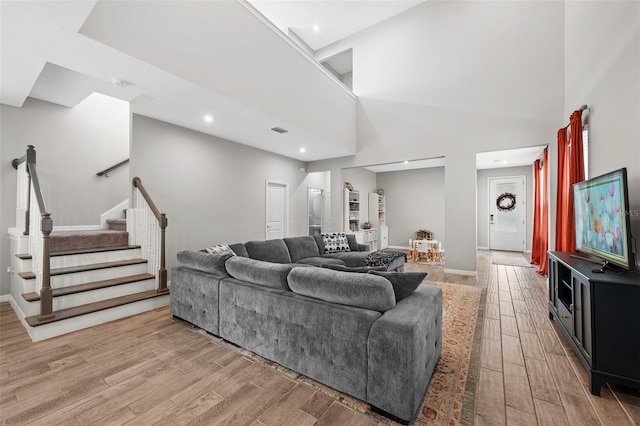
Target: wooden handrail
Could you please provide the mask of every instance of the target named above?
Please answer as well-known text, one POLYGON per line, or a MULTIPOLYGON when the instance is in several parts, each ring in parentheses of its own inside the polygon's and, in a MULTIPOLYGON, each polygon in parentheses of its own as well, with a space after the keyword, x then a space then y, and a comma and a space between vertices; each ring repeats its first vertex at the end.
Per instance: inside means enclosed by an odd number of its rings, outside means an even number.
POLYGON ((138 189, 149 206, 154 215, 158 220, 161 232, 160 251, 160 267, 158 272, 159 278, 158 292, 162 292, 167 291, 167 277, 165 247, 165 231, 168 224, 168 220, 165 213, 161 213, 151 198, 141 181, 140 177, 134 177, 132 181, 133 186, 138 189))
POLYGON ((98 176, 104 176, 109 177, 108 173, 126 164, 131 160, 127 159, 126 159, 96 174, 98 176))
MULTIPOLYGON (((12 165, 17 169, 19 164, 26 161, 26 169, 29 181, 29 189, 27 201, 26 222, 26 228, 25 235, 29 234, 28 230, 30 222, 29 216, 30 214, 31 193, 30 189, 33 188, 35 196, 41 216, 41 221, 40 226, 42 233, 43 242, 42 251, 42 285, 40 291, 40 295, 41 299, 39 319, 44 320, 49 319, 55 316, 52 309, 52 291, 50 283, 50 250, 49 245, 50 237, 53 227, 53 221, 51 217, 51 213, 47 211, 37 172, 36 163, 36 152, 33 145, 28 145, 26 153, 22 158, 12 160, 12 165)), ((32 236, 34 239, 38 236, 32 236)))

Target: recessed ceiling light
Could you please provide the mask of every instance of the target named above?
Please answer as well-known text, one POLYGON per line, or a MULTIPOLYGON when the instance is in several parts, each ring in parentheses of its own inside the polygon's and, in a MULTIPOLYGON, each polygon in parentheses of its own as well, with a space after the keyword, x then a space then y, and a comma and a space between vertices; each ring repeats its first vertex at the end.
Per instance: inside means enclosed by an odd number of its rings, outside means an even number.
POLYGON ((306 151, 306 149, 304 148, 300 148, 300 152, 303 153, 307 152, 306 151))
POLYGON ((408 164, 409 162, 410 161, 406 160, 405 159, 404 164, 408 164))
POLYGON ((508 163, 507 160, 503 160, 502 163, 503 164, 507 164, 508 163))
POLYGON ((203 118, 205 122, 209 123, 213 122, 213 116, 209 115, 205 115, 203 118))
POLYGON ((314 25, 313 27, 313 31, 315 32, 319 32, 320 28, 319 25, 314 25))

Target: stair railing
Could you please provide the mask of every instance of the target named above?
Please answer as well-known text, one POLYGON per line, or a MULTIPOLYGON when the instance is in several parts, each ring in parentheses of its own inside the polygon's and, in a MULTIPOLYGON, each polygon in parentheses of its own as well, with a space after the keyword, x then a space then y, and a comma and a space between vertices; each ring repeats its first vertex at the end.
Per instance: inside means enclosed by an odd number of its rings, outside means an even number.
POLYGON ((24 235, 29 235, 29 249, 32 260, 33 271, 35 275, 35 292, 40 292, 40 309, 39 320, 47 320, 55 316, 52 310, 52 290, 50 284, 50 251, 49 246, 50 236, 53 226, 51 215, 46 208, 36 167, 36 151, 32 145, 28 145, 25 156, 12 160, 12 165, 18 171, 17 185, 16 227, 25 228, 24 235), (37 200, 35 205, 31 207, 31 200, 37 200))
POLYGON ((132 182, 133 186, 132 209, 127 212, 128 229, 133 243, 141 246, 143 256, 148 262, 148 273, 156 275, 156 292, 167 292, 167 273, 165 260, 165 231, 168 221, 165 213, 160 212, 144 187, 139 177, 135 177, 132 182))

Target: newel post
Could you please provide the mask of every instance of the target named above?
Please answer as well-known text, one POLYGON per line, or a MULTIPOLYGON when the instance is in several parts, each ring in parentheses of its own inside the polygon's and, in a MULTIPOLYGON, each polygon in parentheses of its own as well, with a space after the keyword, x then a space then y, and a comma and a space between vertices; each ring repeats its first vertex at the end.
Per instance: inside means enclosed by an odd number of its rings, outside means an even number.
POLYGON ((49 246, 50 236, 53 226, 53 221, 50 216, 49 212, 42 213, 41 226, 43 237, 42 270, 42 285, 40 293, 41 300, 40 305, 40 311, 39 320, 46 320, 54 317, 52 306, 52 289, 50 283, 50 253, 49 246))
POLYGON ((159 283, 158 292, 163 292, 167 290, 167 275, 165 255, 165 231, 168 221, 165 213, 161 213, 160 216, 161 240, 160 255, 160 268, 158 272, 159 274, 159 283))

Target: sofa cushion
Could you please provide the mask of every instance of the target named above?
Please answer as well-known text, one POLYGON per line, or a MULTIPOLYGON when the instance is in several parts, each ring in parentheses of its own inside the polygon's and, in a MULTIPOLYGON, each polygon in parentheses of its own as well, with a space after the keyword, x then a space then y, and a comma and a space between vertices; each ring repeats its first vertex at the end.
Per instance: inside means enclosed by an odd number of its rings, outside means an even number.
POLYGON ((391 272, 371 271, 370 273, 386 278, 392 284, 395 295, 396 303, 413 293, 420 285, 427 275, 427 272, 391 272))
POLYGON ((238 256, 234 256, 227 260, 226 267, 228 274, 232 277, 241 280, 268 287, 285 290, 289 290, 287 282, 287 276, 293 267, 288 264, 280 264, 252 259, 238 256))
POLYGON ((322 236, 324 244, 324 249, 325 253, 330 253, 347 252, 351 251, 348 240, 345 233, 341 232, 342 233, 323 233, 322 236))
POLYGON ((244 257, 249 257, 249 255, 246 248, 244 243, 237 243, 233 244, 228 245, 233 251, 236 255, 244 257))
POLYGON ((316 235, 318 234, 314 235, 313 236, 317 244, 319 252, 319 254, 321 257, 324 253, 325 255, 324 243, 322 235, 316 235))
POLYGON ((282 239, 272 239, 274 240, 260 241, 250 241, 245 243, 246 249, 250 258, 263 261, 283 264, 292 262, 287 246, 282 239))
POLYGON ((221 255, 210 253, 204 250, 182 250, 177 253, 177 259, 184 267, 227 277, 229 276, 226 270, 225 265, 226 261, 231 257, 236 257, 232 254, 225 254, 221 255))
POLYGON ((354 234, 345 234, 348 244, 350 248, 350 251, 360 251, 360 246, 358 243, 354 234))
POLYGON ((302 264, 312 265, 318 267, 327 264, 329 264, 341 266, 345 266, 345 262, 343 260, 336 258, 328 258, 317 256, 319 257, 312 257, 301 259, 295 263, 302 264))
POLYGON ((350 252, 346 252, 326 254, 322 256, 326 258, 339 259, 345 262, 346 266, 353 267, 365 266, 364 260, 368 254, 368 252, 356 252, 352 251, 350 252))
POLYGON ((372 310, 380 312, 384 312, 394 307, 396 303, 392 285, 387 279, 371 274, 358 274, 348 273, 322 268, 310 268, 294 267, 288 275, 288 284, 293 292, 329 302, 372 310))
MULTIPOLYGON (((331 263, 328 262, 321 265, 321 267, 338 271, 346 272, 363 273, 367 273, 371 271, 384 271, 386 270, 384 266, 380 266, 370 267, 366 266, 356 267, 350 267, 343 265, 331 263)), ((331 261, 338 260, 340 259, 324 259, 327 261, 331 261)))
POLYGON ((300 237, 283 238, 288 249, 290 256, 292 262, 297 262, 301 259, 320 256, 318 246, 315 240, 312 236, 302 236, 300 237))

